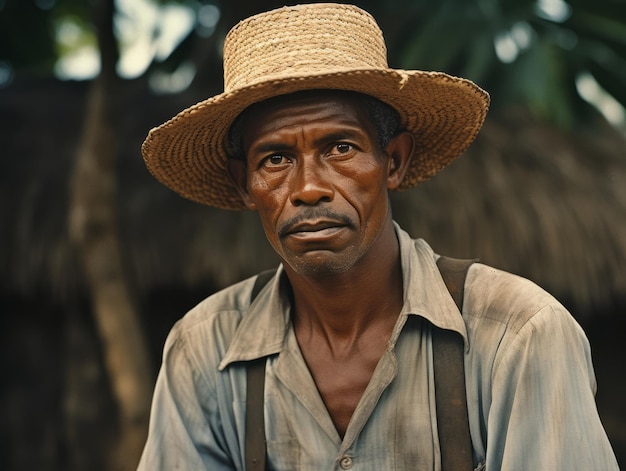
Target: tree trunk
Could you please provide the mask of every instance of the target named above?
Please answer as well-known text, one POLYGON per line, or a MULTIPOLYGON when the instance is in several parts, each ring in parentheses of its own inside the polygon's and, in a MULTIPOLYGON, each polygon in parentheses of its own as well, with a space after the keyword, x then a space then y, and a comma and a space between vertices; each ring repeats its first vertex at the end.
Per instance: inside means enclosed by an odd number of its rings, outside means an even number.
POLYGON ((84 130, 71 180, 69 220, 70 237, 77 249, 84 271, 91 300, 91 306, 103 353, 105 365, 118 411, 120 428, 115 452, 111 454, 112 460, 108 468, 122 471, 135 469, 146 435, 152 384, 152 376, 146 343, 124 267, 123 252, 119 236, 116 194, 116 157, 115 112, 113 104, 117 95, 115 67, 117 49, 112 27, 114 0, 103 0, 97 3, 95 14, 102 60, 101 73, 92 85, 88 102, 84 130))

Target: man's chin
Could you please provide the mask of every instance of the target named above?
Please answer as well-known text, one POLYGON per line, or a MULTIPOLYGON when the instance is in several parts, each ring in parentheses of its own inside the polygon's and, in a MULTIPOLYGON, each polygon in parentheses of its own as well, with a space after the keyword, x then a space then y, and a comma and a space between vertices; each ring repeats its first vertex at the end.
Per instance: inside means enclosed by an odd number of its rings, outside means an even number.
POLYGON ((352 257, 340 256, 336 253, 326 250, 318 250, 307 252, 306 254, 291 258, 288 260, 282 260, 286 264, 296 273, 302 276, 315 277, 339 275, 349 270, 354 264, 352 257))

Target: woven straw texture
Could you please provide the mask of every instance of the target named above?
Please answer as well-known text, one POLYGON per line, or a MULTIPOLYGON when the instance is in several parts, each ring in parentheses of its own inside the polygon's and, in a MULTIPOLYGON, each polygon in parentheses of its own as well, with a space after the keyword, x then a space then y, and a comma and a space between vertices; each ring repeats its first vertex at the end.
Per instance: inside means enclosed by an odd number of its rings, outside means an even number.
POLYGON ((417 147, 409 169, 399 189, 410 188, 434 175, 462 153, 474 139, 484 122, 489 103, 488 94, 470 81, 435 72, 393 70, 387 66, 386 48, 382 34, 374 19, 366 12, 352 5, 329 4, 311 4, 282 8, 251 17, 239 23, 227 35, 224 46, 224 93, 201 102, 183 111, 164 124, 151 130, 142 147, 142 152, 148 169, 159 181, 186 198, 200 203, 227 209, 244 209, 243 204, 227 171, 229 129, 236 117, 250 105, 274 96, 312 89, 331 89, 355 91, 376 97, 392 106, 401 114, 402 127, 416 135, 417 147))

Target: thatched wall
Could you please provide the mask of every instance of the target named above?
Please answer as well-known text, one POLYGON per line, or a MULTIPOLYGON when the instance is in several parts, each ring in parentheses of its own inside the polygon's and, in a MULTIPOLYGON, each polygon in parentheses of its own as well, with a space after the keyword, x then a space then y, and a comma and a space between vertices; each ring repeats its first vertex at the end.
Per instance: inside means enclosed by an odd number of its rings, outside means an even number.
POLYGON ((412 193, 398 197, 398 216, 412 232, 423 236, 440 252, 479 258, 485 262, 526 276, 572 303, 582 313, 624 298, 626 291, 626 188, 626 142, 623 135, 601 123, 595 127, 568 132, 535 122, 525 112, 514 110, 508 114, 490 117, 476 142, 466 154, 440 175, 412 193))

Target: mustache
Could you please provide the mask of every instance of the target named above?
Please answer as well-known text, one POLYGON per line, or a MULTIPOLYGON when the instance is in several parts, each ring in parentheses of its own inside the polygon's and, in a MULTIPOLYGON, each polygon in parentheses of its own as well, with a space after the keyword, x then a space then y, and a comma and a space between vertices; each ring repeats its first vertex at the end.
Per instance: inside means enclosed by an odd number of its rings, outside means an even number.
POLYGON ((304 209, 295 216, 282 223, 278 229, 278 233, 281 238, 291 232, 293 228, 302 223, 317 220, 321 220, 339 223, 341 225, 350 226, 354 226, 354 223, 349 216, 335 212, 329 208, 307 208, 309 209, 304 209))

